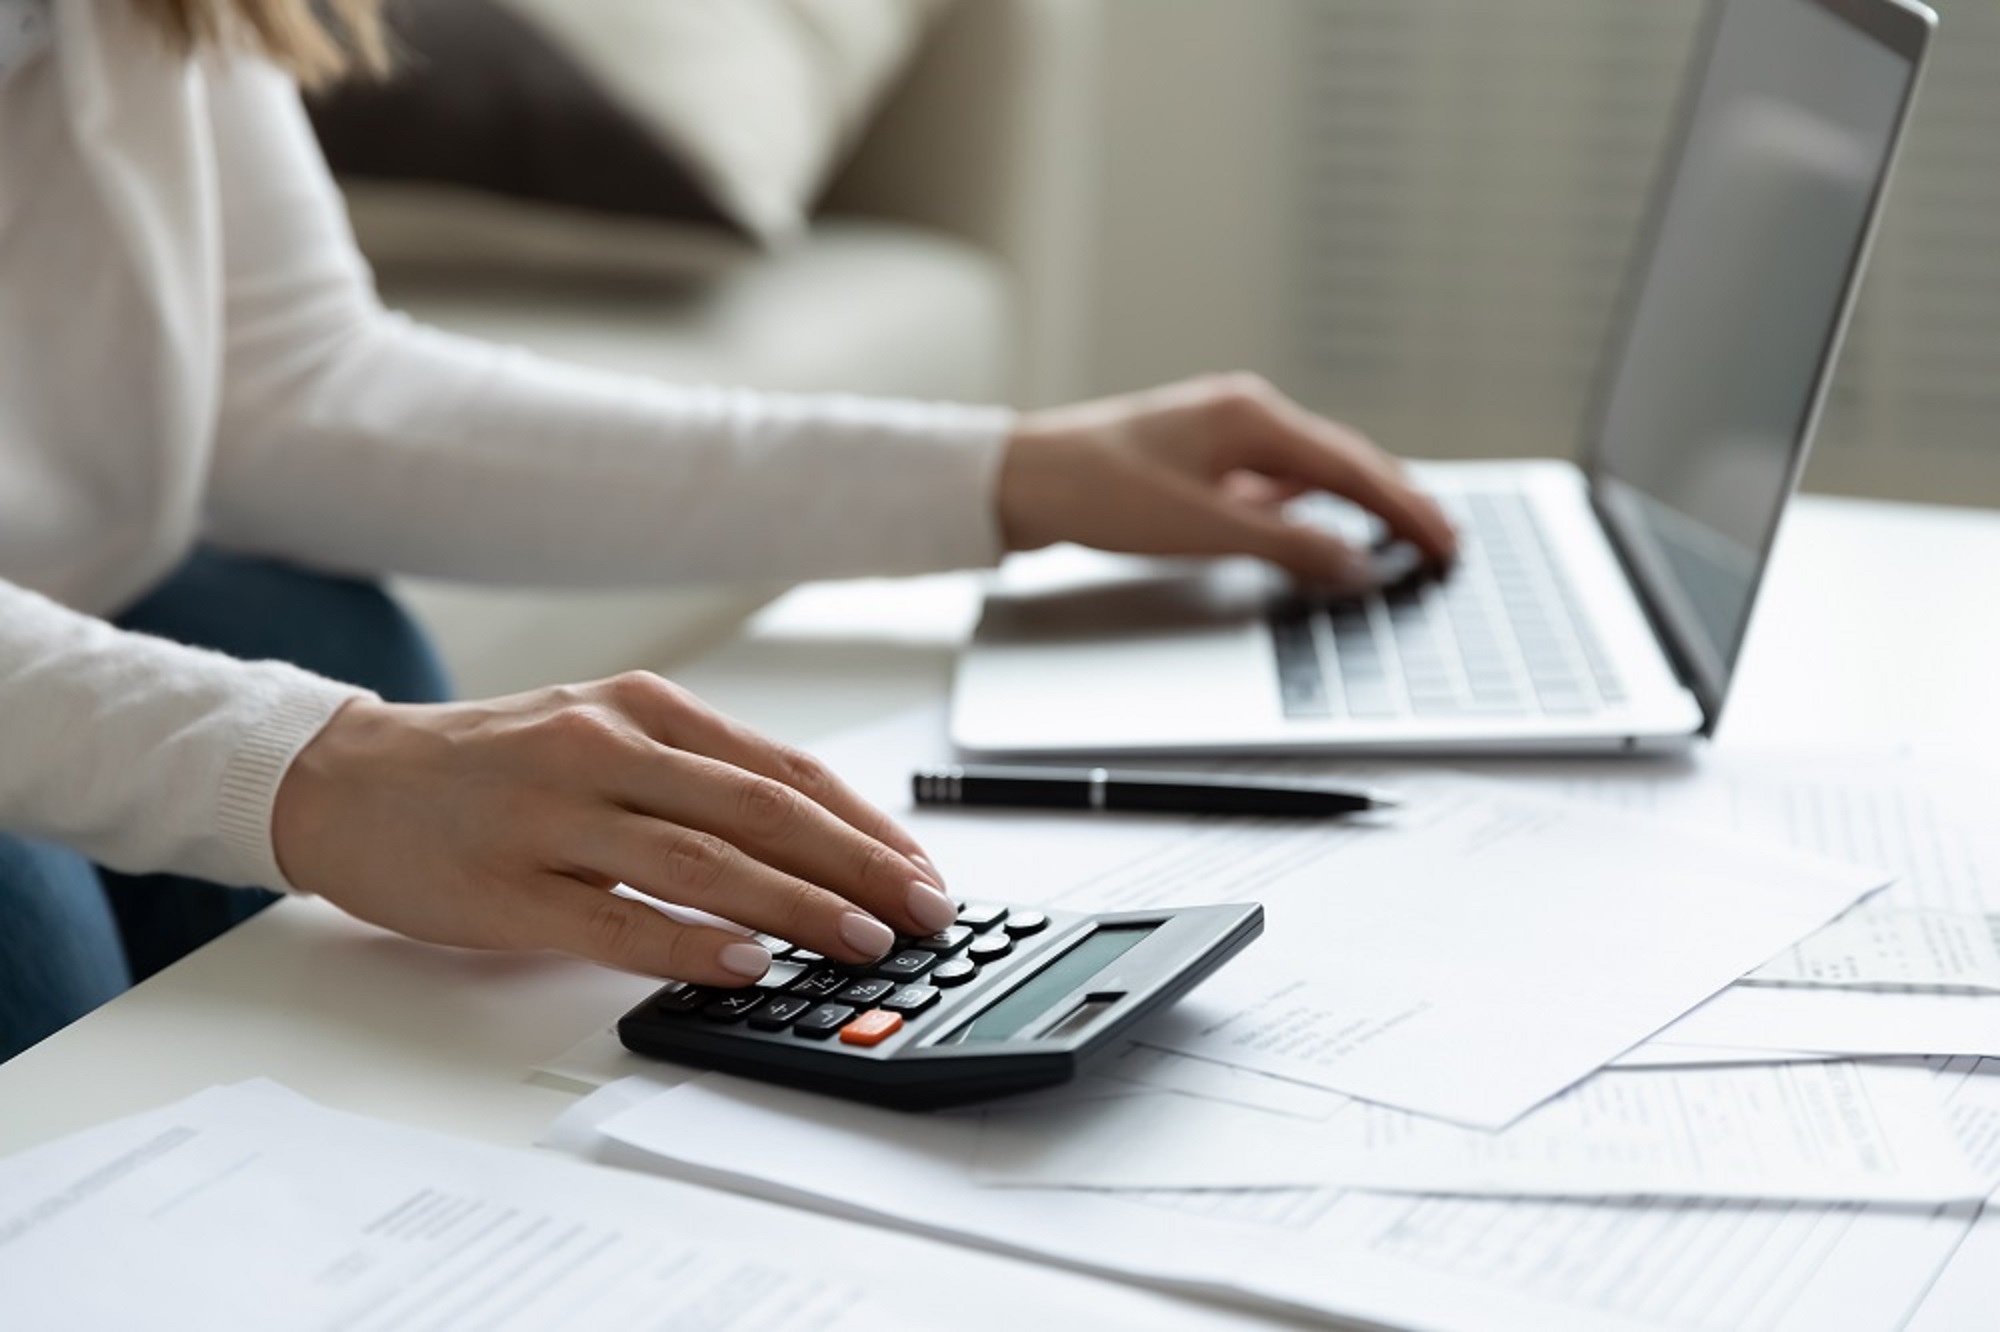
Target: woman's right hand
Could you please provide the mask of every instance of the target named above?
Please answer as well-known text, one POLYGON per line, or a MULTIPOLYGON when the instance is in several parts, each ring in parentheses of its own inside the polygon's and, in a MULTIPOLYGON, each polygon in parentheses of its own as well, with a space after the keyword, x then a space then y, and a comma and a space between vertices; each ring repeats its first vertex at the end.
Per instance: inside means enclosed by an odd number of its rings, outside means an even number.
POLYGON ((363 699, 348 703, 297 757, 280 787, 273 810, 273 848, 290 882, 374 923, 421 940, 478 948, 560 951, 635 972, 719 985, 746 985, 770 963, 765 948, 731 931, 679 921, 609 890, 622 882, 656 899, 695 908, 850 963, 887 952, 895 934, 926 934, 950 925, 956 910, 915 840, 809 756, 761 737, 657 676, 634 672, 605 681, 471 703, 402 706, 363 699))

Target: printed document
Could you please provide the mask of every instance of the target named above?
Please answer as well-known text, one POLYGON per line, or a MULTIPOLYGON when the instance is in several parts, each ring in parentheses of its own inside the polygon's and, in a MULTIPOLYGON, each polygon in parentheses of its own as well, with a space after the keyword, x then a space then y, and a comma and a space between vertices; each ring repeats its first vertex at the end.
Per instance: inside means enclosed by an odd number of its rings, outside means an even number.
POLYGON ((1232 1088, 1026 1106, 999 1102, 979 1120, 975 1178, 987 1185, 1118 1189, 1343 1186, 1393 1192, 1576 1197, 1660 1196, 1920 1202, 1979 1201, 2000 1181, 1980 1174, 1955 1141, 1933 1074, 1926 1067, 1807 1063, 1774 1066, 1601 1073, 1499 1133, 1481 1132, 1352 1100, 1317 1119, 1228 1103, 1232 1088))
POLYGON ((963 1135, 950 1116, 900 1116, 889 1133, 871 1107, 708 1075, 658 1096, 628 1084, 608 1088, 577 1106, 563 1136, 576 1148, 609 1163, 689 1177, 992 1247, 1044 1255, 1140 1281, 1181 1284, 1295 1303, 1327 1314, 1455 1332, 1555 1332, 1661 1326, 1715 1332, 1835 1332, 1900 1327, 1970 1230, 1976 1208, 1670 1200, 1629 1202, 1418 1197, 1329 1189, 1170 1191, 988 1189, 971 1182, 963 1135))
POLYGON ((1605 807, 1649 813, 1689 825, 1730 831, 1893 872, 1895 883, 1849 915, 1752 974, 1752 980, 1825 987, 1926 987, 1990 991, 2000 987, 2000 951, 1993 934, 2000 909, 2000 832, 1991 815, 2000 805, 2000 778, 1965 765, 1896 755, 1784 757, 1715 750, 1681 762, 1536 766, 1509 770, 1511 780, 1605 807))
POLYGON ((1014 1332, 1023 1325, 1218 1332, 1234 1322, 1219 1310, 671 1183, 583 1168, 560 1157, 491 1147, 324 1110, 271 1083, 221 1088, 0 1162, 0 1281, 6 1326, 24 1329, 339 1329, 344 1332, 469 1332, 473 1329, 668 1329, 677 1332, 873 1332, 909 1325, 912 1306, 932 1325, 1014 1332))
POLYGON ((1745 983, 1827 987, 1932 987, 1941 989, 2000 992, 2000 945, 1995 945, 1996 918, 1980 913, 1908 909, 1876 909, 1863 905, 1746 976, 1745 983))
POLYGON ((1766 1047, 1873 1056, 1928 1055, 1966 1055, 2000 1057, 2000 996, 1886 993, 1864 990, 1820 990, 1738 985, 1713 998, 1660 1033, 1664 1041, 1758 1049, 1766 1047))
POLYGON ((1521 769, 1516 779, 1603 806, 1648 812, 1694 827, 1723 829, 1777 840, 1804 851, 1865 860, 1895 874, 1893 885, 1752 975, 1753 982, 1783 977, 1787 984, 1734 986, 1661 1033, 1662 1042, 1754 1051, 1761 1049, 1866 1055, 2000 1055, 2000 998, 1983 983, 1991 965, 1979 928, 2000 914, 2000 834, 1991 813, 2000 806, 2000 778, 1962 764, 1894 755, 1788 758, 1715 750, 1685 764, 1521 769))
MULTIPOLYGON (((820 754, 907 823, 962 897, 1049 903, 1079 911, 1255 900, 1266 906, 1266 934, 1179 1005, 1200 1018, 1172 1040, 1181 1052, 1296 1079, 1387 1105, 1480 1128, 1500 1128, 1579 1080, 1843 912, 1886 881, 1886 875, 1735 838, 1531 795, 1451 773, 1405 774, 1394 783, 1405 804, 1386 819, 1169 819, 1059 811, 909 809, 909 767, 941 751, 942 720, 931 708, 823 745, 820 754)), ((1316 766, 1360 780, 1380 780, 1372 771, 1316 766)))

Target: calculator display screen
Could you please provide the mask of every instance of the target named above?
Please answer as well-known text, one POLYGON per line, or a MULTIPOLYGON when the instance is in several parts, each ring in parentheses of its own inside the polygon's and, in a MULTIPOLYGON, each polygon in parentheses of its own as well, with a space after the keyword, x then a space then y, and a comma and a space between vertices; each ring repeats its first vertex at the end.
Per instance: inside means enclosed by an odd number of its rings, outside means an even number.
POLYGON ((1047 1013, 1053 1005, 1155 932, 1155 924, 1103 926, 950 1036, 948 1042, 993 1042, 1010 1040, 1047 1013))

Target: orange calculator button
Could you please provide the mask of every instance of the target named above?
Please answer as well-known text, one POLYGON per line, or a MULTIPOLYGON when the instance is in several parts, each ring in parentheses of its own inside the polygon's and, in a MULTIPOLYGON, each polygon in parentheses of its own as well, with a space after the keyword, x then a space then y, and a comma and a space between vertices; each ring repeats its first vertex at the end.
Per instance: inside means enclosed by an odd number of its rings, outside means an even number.
POLYGON ((874 1046, 895 1033, 903 1026, 903 1019, 899 1014, 883 1009, 874 1009, 851 1021, 841 1028, 840 1039, 843 1043, 860 1046, 874 1046))

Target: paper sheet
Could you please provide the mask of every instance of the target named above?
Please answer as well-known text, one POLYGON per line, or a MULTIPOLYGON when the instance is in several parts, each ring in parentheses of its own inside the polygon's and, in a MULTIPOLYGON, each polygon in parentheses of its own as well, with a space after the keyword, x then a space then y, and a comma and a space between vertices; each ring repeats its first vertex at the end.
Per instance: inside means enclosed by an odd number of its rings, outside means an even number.
POLYGON ((1746 983, 1865 988, 1897 986, 2000 992, 2000 948, 1995 941, 1995 918, 1982 913, 1903 909, 1874 909, 1865 904, 1744 977, 1746 983))
POLYGON ((1356 1101, 1317 1122, 1178 1092, 1023 1109, 997 1105, 981 1121, 974 1177, 988 1186, 1141 1189, 1273 1188, 1332 1185, 1405 1193, 1573 1197, 1695 1197, 1927 1202, 1978 1201, 2000 1180, 1977 1172, 1956 1144, 1929 1069, 1808 1063, 1767 1067, 1602 1073, 1494 1135, 1356 1101))
POLYGON ((2000 998, 1986 996, 1885 993, 1867 990, 1821 990, 1735 985, 1665 1029, 1659 1038, 1666 1041, 1750 1049, 1777 1048, 1873 1056, 1936 1055, 2000 1056, 2000 998))
POLYGON ((210 1091, 0 1164, 0 1281, 7 1325, 27 1329, 340 1329, 344 1332, 454 1332, 476 1328, 685 1329, 689 1332, 875 1332, 908 1324, 911 1307, 926 1309, 935 1324, 1010 1332, 1022 1324, 1217 1329, 1233 1323, 1224 1312, 756 1204, 660 1181, 587 1170, 561 1158, 514 1152, 326 1111, 268 1083, 210 1091), (1005 1300, 965 1297, 1004 1288, 1005 1300))
MULTIPOLYGON (((1989 1202, 1932 1287, 1922 1305, 1900 1332, 1952 1332, 1994 1326, 2000 1305, 2000 1204, 2000 1197, 1989 1202)), ((1950 1060, 1944 1075, 1957 1084, 1951 1104, 1957 1135, 1983 1169, 2000 1169, 2000 1061, 1950 1060)))
POLYGON ((629 1077, 652 1076, 658 1079, 693 1076, 695 1070, 637 1054, 625 1049, 614 1028, 608 1027, 593 1032, 553 1058, 544 1061, 531 1071, 532 1080, 581 1094, 629 1077))
POLYGON ((1727 830, 1841 859, 1895 870, 1897 881, 1873 903, 1879 907, 1976 913, 2000 910, 2000 831, 1992 823, 1992 811, 2000 805, 2000 774, 1949 761, 1898 754, 1774 753, 1717 746, 1680 761, 1619 760, 1591 763, 1484 765, 1479 772, 1600 806, 1655 815, 1694 826, 1727 830))
MULTIPOLYGON (((1654 1039, 1625 1053, 1611 1063, 1610 1068, 1698 1067, 1720 1065, 1826 1061, 1843 1057, 1833 1052, 1711 1046, 1654 1039)), ((590 1085, 601 1086, 613 1078, 603 1076, 590 1085)))
POLYGON ((1948 992, 1983 971, 1984 963, 1960 960, 1979 951, 1976 936, 1960 951, 1896 945, 1898 931, 1882 935, 1889 947, 1872 947, 1854 935, 1855 922, 1877 912, 1939 912, 1965 919, 2000 914, 2000 832, 1991 812, 2000 806, 2000 776, 1958 763, 1898 755, 1776 756, 1717 749, 1682 764, 1527 765, 1481 770, 1583 801, 1646 812, 1688 824, 1769 837, 1803 850, 1868 860, 1896 873, 1896 882, 1831 927, 1832 941, 1817 935, 1771 965, 1793 972, 1820 970, 1820 987, 1735 986, 1659 1034, 1658 1041, 1754 1051, 1761 1049, 1865 1055, 1931 1054, 2000 1055, 2000 995, 1948 992), (1852 964, 1823 967, 1828 950, 1846 952, 1852 964), (1883 991, 1880 976, 1909 989, 1883 991))
POLYGON ((658 1096, 613 1087, 576 1107, 570 1135, 599 1160, 692 1177, 989 1246, 1044 1254, 1139 1280, 1184 1282, 1293 1302, 1329 1314, 1458 1332, 1551 1332, 1667 1326, 1717 1332, 1832 1332, 1898 1327, 1967 1234, 1972 1207, 1910 1208, 1677 1201, 1635 1203, 1418 1198, 1333 1190, 1100 1192, 981 1189, 966 1178, 967 1160, 946 1138, 959 1132, 940 1116, 899 1116, 779 1089, 711 1076, 658 1096))
POLYGON ((1266 934, 1179 1005, 1202 1019, 1170 1040, 1182 1052, 1313 1083, 1372 1101, 1477 1127, 1499 1128, 1577 1081, 1848 908, 1886 880, 1880 874, 1735 839, 1666 828, 1658 821, 1513 794, 1501 785, 1452 774, 1404 772, 1394 782, 1405 803, 1390 820, 1170 819, 1033 811, 908 809, 908 770, 941 745, 941 719, 928 708, 821 746, 821 755, 907 821, 961 896, 1049 902, 1084 911, 1258 899, 1267 908, 1266 934))
POLYGON ((1738 843, 1670 836, 1639 820, 1516 801, 1482 784, 1406 779, 1400 785, 1422 809, 1393 835, 1348 842, 1338 854, 1269 878, 1261 889, 1267 909, 1267 936, 1242 964, 1226 968, 1183 1003, 1182 1035, 1149 1038, 1183 1052, 1318 1084, 1387 1105, 1483 1128, 1500 1128, 1685 1012, 1692 996, 1715 992, 1880 884, 1879 876, 1738 843))
POLYGON ((1895 872, 1896 882, 1853 914, 1759 972, 1761 978, 1834 987, 1892 985, 1991 989, 2000 973, 2000 959, 1990 929, 1982 934, 1977 922, 2000 913, 2000 835, 1991 814, 2000 804, 2000 776, 1958 763, 1896 755, 1783 756, 1717 749, 1677 763, 1519 765, 1482 770, 1603 807, 1645 812, 1699 827, 1723 829, 1895 872), (1863 917, 1921 911, 1925 917, 1886 926, 1861 926, 1863 917))

